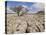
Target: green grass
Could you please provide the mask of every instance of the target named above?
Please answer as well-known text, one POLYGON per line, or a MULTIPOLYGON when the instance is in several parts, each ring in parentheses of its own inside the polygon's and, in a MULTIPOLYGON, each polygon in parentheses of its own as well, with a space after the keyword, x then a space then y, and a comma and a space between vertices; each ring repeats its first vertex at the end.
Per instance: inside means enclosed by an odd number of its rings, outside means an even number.
POLYGON ((45 16, 45 14, 43 13, 38 13, 35 15, 40 16, 45 16))

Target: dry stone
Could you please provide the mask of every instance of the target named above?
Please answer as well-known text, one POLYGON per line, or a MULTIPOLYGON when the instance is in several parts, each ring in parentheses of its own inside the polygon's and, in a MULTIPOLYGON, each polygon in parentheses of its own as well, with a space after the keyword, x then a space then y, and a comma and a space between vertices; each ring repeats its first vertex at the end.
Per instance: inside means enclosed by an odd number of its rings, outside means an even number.
POLYGON ((44 30, 44 26, 45 24, 43 23, 45 22, 44 18, 45 20, 44 16, 40 16, 33 14, 28 14, 21 16, 17 16, 14 14, 7 14, 7 33, 25 33, 29 32, 27 33, 34 32, 43 32, 44 30))

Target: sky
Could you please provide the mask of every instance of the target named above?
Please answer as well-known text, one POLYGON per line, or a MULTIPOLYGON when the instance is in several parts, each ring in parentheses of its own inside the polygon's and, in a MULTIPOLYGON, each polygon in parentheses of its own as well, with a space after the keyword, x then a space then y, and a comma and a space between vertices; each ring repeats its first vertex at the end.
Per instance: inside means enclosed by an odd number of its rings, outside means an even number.
POLYGON ((34 4, 31 2, 23 2, 11 1, 7 1, 7 6, 10 7, 14 7, 20 5, 25 5, 29 7, 34 4))
MULTIPOLYGON (((29 11, 27 12, 32 13, 36 13, 41 10, 44 10, 44 3, 40 3, 28 2, 24 2, 12 1, 7 1, 7 6, 9 10, 9 7, 14 7, 20 5, 27 7, 29 11)), ((11 10, 8 12, 12 13, 14 11, 10 12, 11 10)))

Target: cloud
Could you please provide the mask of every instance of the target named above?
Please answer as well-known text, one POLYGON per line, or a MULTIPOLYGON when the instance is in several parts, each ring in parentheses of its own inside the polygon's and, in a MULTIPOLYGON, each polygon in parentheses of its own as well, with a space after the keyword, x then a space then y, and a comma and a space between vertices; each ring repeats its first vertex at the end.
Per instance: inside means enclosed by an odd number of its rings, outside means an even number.
POLYGON ((7 8, 7 13, 16 13, 14 11, 9 8, 7 8))
POLYGON ((39 8, 44 8, 44 3, 36 3, 31 6, 33 6, 39 8))
MULTIPOLYGON (((44 11, 44 3, 34 3, 33 5, 29 7, 25 5, 22 5, 24 8, 23 10, 25 11, 26 9, 25 8, 27 8, 29 10, 28 13, 38 13, 38 11, 44 11)), ((13 11, 8 8, 7 9, 7 13, 16 13, 13 11)))
POLYGON ((27 8, 27 6, 25 5, 23 5, 21 6, 27 8))
POLYGON ((39 11, 44 11, 44 3, 34 3, 29 9, 29 13, 37 13, 39 11))

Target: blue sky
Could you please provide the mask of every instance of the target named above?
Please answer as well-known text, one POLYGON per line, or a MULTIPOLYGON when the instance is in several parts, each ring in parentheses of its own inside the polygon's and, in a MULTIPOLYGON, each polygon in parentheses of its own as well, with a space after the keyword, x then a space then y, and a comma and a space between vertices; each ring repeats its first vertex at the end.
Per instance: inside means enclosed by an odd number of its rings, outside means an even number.
POLYGON ((20 5, 25 5, 29 7, 34 4, 31 2, 23 2, 11 1, 7 1, 7 5, 8 7, 12 7, 20 5))
MULTIPOLYGON (((20 2, 16 1, 7 1, 7 6, 8 8, 17 6, 22 5, 28 6, 27 7, 29 11, 27 12, 31 13, 29 12, 33 13, 36 13, 41 10, 44 10, 44 4, 43 3, 39 3, 29 2, 22 2, 18 1, 20 2)), ((11 13, 11 12, 10 11, 10 13, 11 13)))

